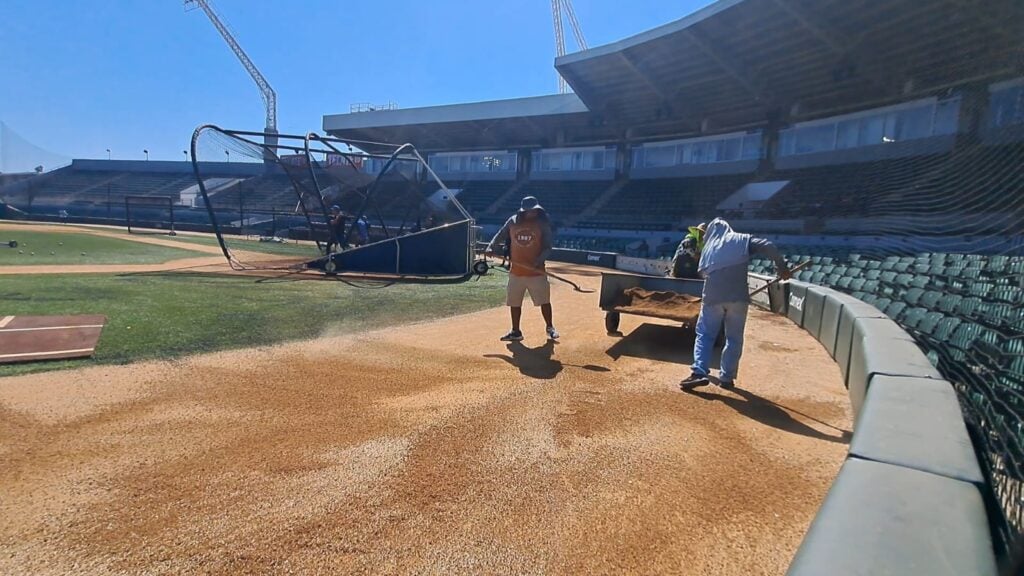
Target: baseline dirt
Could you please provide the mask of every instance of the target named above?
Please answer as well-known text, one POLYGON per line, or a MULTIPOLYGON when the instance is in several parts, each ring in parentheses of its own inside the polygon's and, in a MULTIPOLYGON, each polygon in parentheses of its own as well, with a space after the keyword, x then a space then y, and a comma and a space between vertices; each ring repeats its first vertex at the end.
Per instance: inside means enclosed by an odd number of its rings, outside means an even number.
MULTIPOLYGON (((507 329, 507 311, 498 309, 410 326, 281 346, 200 356, 174 363, 150 363, 0 379, 0 574, 211 573, 537 573, 782 574, 846 454, 850 414, 837 367, 812 338, 782 318, 752 310, 738 388, 729 393, 710 386, 685 394, 676 384, 688 372, 689 348, 677 327, 624 316, 621 340, 606 336, 596 294, 582 295, 554 283, 554 314, 564 342, 547 343, 537 309, 524 311, 525 343, 505 345, 496 338, 507 329)), ((600 278, 560 266, 554 269, 593 289, 600 278)))

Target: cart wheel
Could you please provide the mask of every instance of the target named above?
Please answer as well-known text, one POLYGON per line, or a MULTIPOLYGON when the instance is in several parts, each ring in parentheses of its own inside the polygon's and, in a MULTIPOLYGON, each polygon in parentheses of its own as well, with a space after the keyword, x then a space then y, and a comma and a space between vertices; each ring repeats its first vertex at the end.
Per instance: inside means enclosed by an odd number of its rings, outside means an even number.
POLYGON ((612 311, 606 312, 605 320, 605 324, 606 330, 608 334, 614 334, 618 333, 618 331, 620 320, 620 313, 612 311))
POLYGON ((481 276, 487 273, 489 269, 488 263, 484 260, 479 260, 474 263, 472 268, 474 273, 481 276))
POLYGON ((337 267, 336 263, 332 260, 328 260, 325 264, 324 270, 327 274, 332 275, 336 273, 337 267))

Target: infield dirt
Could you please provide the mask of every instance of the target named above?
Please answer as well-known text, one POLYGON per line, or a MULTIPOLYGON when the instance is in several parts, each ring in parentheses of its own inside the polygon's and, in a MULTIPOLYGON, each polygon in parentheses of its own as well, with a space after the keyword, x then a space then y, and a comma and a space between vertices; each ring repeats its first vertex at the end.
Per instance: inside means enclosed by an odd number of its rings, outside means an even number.
MULTIPOLYGON (((432 322, 279 346, 198 356, 174 363, 150 363, 0 378, 0 574, 215 573, 543 573, 782 574, 845 456, 851 412, 835 364, 811 337, 782 318, 752 310, 737 390, 724 392, 712 386, 683 393, 677 383, 688 371, 691 345, 676 326, 623 317, 624 339, 606 336, 596 294, 584 296, 556 283, 552 287, 560 344, 546 343, 538 311, 524 311, 525 343, 506 345, 496 340, 507 328, 507 312, 500 308, 432 322)), ((594 271, 554 266, 588 288, 599 284, 594 271)))

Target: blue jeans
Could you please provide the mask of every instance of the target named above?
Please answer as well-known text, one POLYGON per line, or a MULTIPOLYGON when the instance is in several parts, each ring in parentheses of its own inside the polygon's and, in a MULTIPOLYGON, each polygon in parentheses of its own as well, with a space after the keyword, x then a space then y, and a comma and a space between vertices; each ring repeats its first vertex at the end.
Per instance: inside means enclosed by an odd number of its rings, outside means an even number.
POLYGON ((715 340, 720 332, 724 321, 726 342, 722 354, 720 368, 720 380, 731 381, 736 379, 743 347, 745 323, 749 304, 745 302, 732 302, 719 304, 702 304, 696 328, 696 338, 694 346, 694 360, 692 371, 705 376, 709 375, 709 363, 713 354, 715 340))

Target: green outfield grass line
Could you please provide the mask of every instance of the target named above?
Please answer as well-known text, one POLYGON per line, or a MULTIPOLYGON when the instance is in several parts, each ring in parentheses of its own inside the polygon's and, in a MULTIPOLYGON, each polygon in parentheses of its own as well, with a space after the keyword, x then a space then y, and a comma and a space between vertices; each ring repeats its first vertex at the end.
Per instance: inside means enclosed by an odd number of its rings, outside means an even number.
POLYGON ((75 265, 112 265, 157 264, 180 259, 210 255, 189 249, 184 245, 180 248, 145 243, 78 232, 52 232, 6 229, 0 231, 0 266, 75 265), (17 247, 10 247, 11 240, 17 242, 17 247))
MULTIPOLYGON (((262 242, 255 238, 249 238, 226 236, 225 241, 229 249, 236 251, 245 251, 286 256, 293 256, 311 259, 319 258, 321 255, 315 243, 308 242, 304 243, 298 243, 294 241, 287 241, 283 243, 273 242, 262 242)), ((204 236, 183 234, 167 238, 186 243, 197 244, 207 246, 220 246, 215 236, 204 236)))
POLYGON ((0 280, 0 316, 103 314, 109 318, 93 358, 0 366, 0 377, 34 372, 109 364, 121 364, 150 359, 172 359, 191 354, 314 338, 325 334, 337 335, 457 315, 503 304, 505 276, 493 274, 456 283, 415 284, 411 283, 371 284, 376 289, 365 289, 339 281, 287 280, 260 282, 253 278, 177 272, 115 275, 11 275, 0 280))

